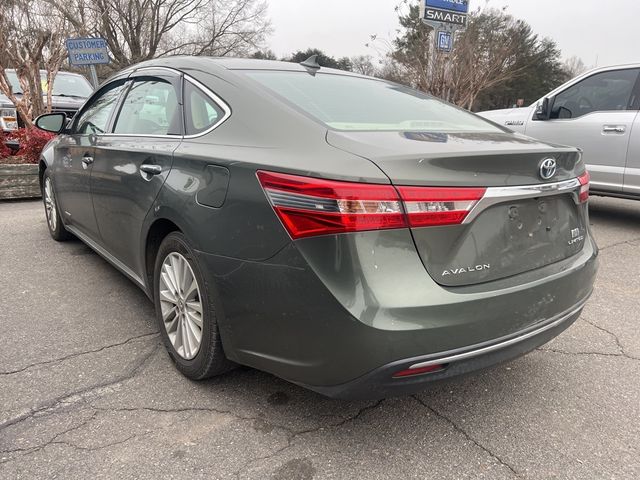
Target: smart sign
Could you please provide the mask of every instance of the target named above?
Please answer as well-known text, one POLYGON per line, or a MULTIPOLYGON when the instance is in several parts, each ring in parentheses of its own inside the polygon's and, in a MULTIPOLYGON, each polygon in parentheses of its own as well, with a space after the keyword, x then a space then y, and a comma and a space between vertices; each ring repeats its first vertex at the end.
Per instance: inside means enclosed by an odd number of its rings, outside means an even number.
POLYGON ((469 11, 469 0, 425 0, 426 8, 431 8, 454 11, 465 14, 469 11))
POLYGON ((108 49, 106 40, 101 38, 68 38, 66 42, 70 64, 76 66, 81 66, 101 64, 109 64, 109 60, 108 49))
POLYGON ((461 26, 466 26, 467 16, 466 14, 461 14, 450 11, 441 10, 437 9, 426 8, 424 18, 423 16, 424 21, 430 24, 449 24, 461 26))

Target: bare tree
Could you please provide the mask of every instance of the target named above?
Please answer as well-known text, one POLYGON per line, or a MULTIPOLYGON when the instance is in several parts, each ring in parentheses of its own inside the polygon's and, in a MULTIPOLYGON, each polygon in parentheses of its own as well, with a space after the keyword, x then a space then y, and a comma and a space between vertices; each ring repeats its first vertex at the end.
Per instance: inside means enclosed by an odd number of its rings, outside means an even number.
POLYGON ((245 55, 263 47, 264 40, 270 31, 270 25, 267 15, 267 4, 262 0, 93 0, 44 0, 53 8, 65 16, 78 35, 99 36, 107 41, 112 59, 112 68, 117 70, 142 61, 163 56, 181 54, 225 56, 226 55, 245 55))
POLYGON ((454 65, 453 72, 454 84, 458 93, 456 102, 471 111, 477 97, 481 92, 518 76, 525 67, 517 62, 522 44, 517 37, 521 37, 526 34, 522 30, 523 24, 512 17, 493 10, 481 13, 472 19, 467 29, 458 41, 453 60, 454 65))
POLYGON ((564 61, 563 66, 566 73, 569 78, 573 78, 587 71, 587 68, 582 59, 576 56, 573 56, 564 61))
POLYGON ((197 55, 222 56, 248 56, 253 52, 262 48, 267 36, 271 31, 271 26, 267 16, 268 5, 264 0, 207 0, 200 19, 193 29, 189 24, 184 29, 186 34, 184 42, 177 42, 175 38, 169 38, 169 44, 175 44, 163 54, 182 53, 197 55))
POLYGON ((373 57, 370 55, 360 55, 351 58, 350 60, 352 71, 364 75, 371 76, 375 76, 377 73, 377 69, 373 61, 373 57))
MULTIPOLYGON (((433 29, 423 23, 419 16, 419 7, 407 0, 401 0, 396 9, 399 16, 400 28, 387 49, 387 59, 383 72, 384 76, 409 85, 472 110, 477 105, 479 97, 500 88, 508 86, 515 89, 515 79, 520 79, 525 75, 539 81, 536 70, 553 78, 557 77, 559 51, 552 40, 538 38, 527 23, 514 18, 503 9, 481 8, 470 14, 466 31, 457 33, 453 52, 448 54, 436 51, 433 29)), ((519 86, 525 86, 529 94, 532 89, 521 81, 519 86)), ((381 42, 374 37, 373 42, 381 42)))
POLYGON ((52 14, 41 0, 8 0, 0 11, 0 90, 13 102, 22 121, 27 126, 32 126, 32 119, 51 109, 51 93, 56 75, 64 59, 64 40, 66 36, 66 22, 58 16, 52 14), (5 70, 10 66, 15 67, 20 87, 20 93, 14 90, 5 70), (41 67, 46 70, 46 78, 44 82, 40 71, 41 67), (46 105, 43 99, 43 86, 46 87, 46 105))

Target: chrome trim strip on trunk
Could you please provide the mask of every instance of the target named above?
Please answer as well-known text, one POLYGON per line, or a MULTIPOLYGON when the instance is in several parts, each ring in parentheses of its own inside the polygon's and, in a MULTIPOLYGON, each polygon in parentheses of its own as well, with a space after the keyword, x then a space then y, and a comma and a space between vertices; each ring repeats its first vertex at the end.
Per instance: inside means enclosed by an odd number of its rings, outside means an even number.
POLYGON ((422 362, 411 365, 408 369, 416 369, 436 365, 442 365, 472 358, 503 349, 531 338, 560 325, 569 318, 579 312, 583 309, 589 297, 589 296, 575 306, 569 311, 561 314, 555 319, 536 329, 530 331, 522 335, 495 344, 461 353, 453 355, 435 358, 422 362))
POLYGON ((580 182, 577 177, 569 180, 552 183, 521 186, 499 187, 491 187, 487 188, 485 195, 475 206, 466 217, 463 224, 469 224, 485 210, 490 207, 496 204, 513 200, 542 197, 574 192, 576 193, 574 200, 578 203, 577 191, 581 186, 580 182))

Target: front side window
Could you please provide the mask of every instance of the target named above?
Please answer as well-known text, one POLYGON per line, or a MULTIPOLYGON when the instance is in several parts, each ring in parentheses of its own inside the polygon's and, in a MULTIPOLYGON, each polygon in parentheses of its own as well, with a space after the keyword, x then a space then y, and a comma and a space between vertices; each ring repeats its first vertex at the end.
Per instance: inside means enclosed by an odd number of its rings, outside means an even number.
POLYGON ((184 89, 185 103, 186 135, 194 135, 202 133, 210 129, 217 123, 223 119, 225 113, 211 98, 190 82, 186 80, 184 89))
POLYGON ((175 89, 172 84, 163 80, 153 79, 151 80, 136 80, 131 87, 125 98, 114 127, 114 133, 119 134, 154 135, 181 135, 181 114, 175 89))
POLYGON ((284 71, 245 71, 247 75, 272 91, 300 108, 330 128, 342 130, 428 131, 433 132, 505 132, 493 124, 479 117, 433 97, 412 89, 384 81, 343 75, 317 73, 314 77, 306 72, 284 71))
POLYGON ((635 85, 638 78, 638 70, 634 69, 603 72, 593 75, 570 87, 556 96, 550 118, 561 119, 577 118, 598 111, 617 111, 629 109, 633 101, 632 96, 635 85))
POLYGON ((102 134, 106 132, 109 120, 125 85, 124 81, 120 81, 107 86, 83 109, 76 122, 75 133, 80 134, 102 134))

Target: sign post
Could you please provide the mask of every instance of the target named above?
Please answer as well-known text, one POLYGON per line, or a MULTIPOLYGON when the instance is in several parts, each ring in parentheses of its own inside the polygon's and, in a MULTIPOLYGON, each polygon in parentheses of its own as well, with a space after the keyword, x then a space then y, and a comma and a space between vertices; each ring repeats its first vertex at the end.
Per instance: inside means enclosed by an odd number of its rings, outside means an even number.
POLYGON ((95 89, 98 85, 98 79, 95 65, 102 64, 108 64, 110 61, 108 53, 108 48, 106 40, 101 38, 70 38, 66 40, 66 46, 68 51, 69 63, 74 66, 88 66, 90 70, 92 83, 95 89))
POLYGON ((443 52, 447 53, 452 51, 456 31, 462 31, 466 29, 468 12, 469 12, 469 0, 421 0, 420 9, 421 18, 424 23, 434 28, 436 32, 435 41, 437 50, 443 52))

